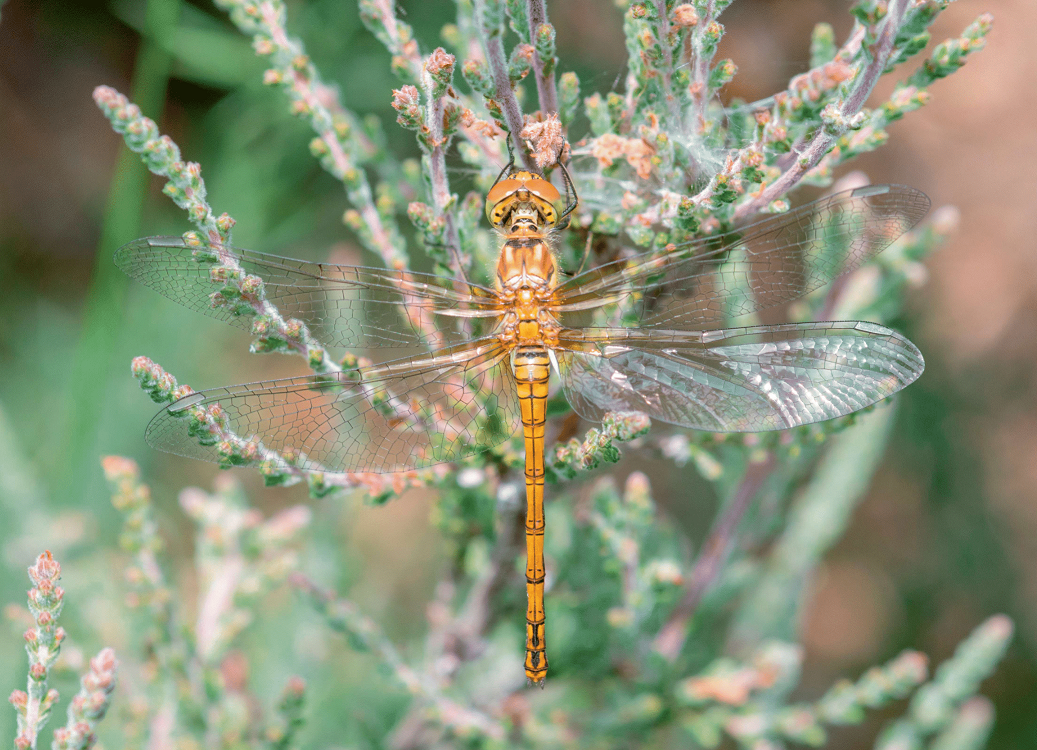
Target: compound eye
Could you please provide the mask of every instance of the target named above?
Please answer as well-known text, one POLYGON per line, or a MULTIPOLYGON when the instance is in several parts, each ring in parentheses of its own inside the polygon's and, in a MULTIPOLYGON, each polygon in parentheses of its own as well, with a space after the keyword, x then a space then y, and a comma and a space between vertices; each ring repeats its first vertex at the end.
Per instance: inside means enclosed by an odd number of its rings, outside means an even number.
POLYGON ((493 204, 499 203, 502 199, 518 190, 523 184, 521 181, 513 179, 506 179, 498 182, 491 188, 487 195, 487 202, 493 204))
POLYGON ((553 203, 560 198, 560 194, 557 188, 547 180, 537 177, 525 181, 525 187, 531 193, 549 203, 553 203))

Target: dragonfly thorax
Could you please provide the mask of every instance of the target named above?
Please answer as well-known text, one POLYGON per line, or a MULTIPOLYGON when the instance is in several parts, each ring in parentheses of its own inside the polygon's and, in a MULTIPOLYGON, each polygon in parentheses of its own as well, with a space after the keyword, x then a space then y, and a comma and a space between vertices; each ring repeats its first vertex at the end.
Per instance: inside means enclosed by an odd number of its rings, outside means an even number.
POLYGON ((528 236, 509 236, 502 247, 498 263, 496 284, 502 300, 508 307, 501 339, 512 344, 540 346, 552 343, 556 337, 557 325, 547 311, 557 284, 557 271, 555 259, 550 247, 541 234, 535 233, 528 236))
POLYGON ((548 244, 540 233, 536 232, 527 235, 509 236, 501 249, 497 267, 496 281, 500 292, 517 294, 524 288, 530 290, 535 297, 547 300, 557 283, 557 270, 554 256, 548 244))

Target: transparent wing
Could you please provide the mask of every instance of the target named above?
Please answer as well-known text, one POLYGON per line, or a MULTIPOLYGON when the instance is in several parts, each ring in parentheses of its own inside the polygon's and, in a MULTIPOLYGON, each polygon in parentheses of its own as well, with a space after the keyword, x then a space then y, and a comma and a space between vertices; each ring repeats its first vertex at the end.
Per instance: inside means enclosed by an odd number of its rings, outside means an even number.
POLYGON ((658 420, 690 428, 719 432, 752 432, 788 428, 845 415, 886 398, 916 380, 925 368, 921 354, 911 342, 883 326, 864 322, 820 322, 712 330, 698 333, 628 329, 590 329, 563 332, 556 355, 566 396, 579 415, 598 422, 605 411, 640 411, 658 420))
POLYGON ((458 343, 472 337, 466 322, 471 318, 488 317, 491 326, 497 315, 494 291, 457 280, 419 273, 301 261, 235 248, 217 246, 202 248, 188 247, 181 237, 155 237, 136 240, 118 249, 114 261, 128 275, 181 305, 250 331, 253 321, 251 308, 226 277, 220 258, 231 258, 242 274, 252 274, 262 279, 266 298, 277 307, 283 317, 301 319, 326 345, 356 347, 362 346, 405 347, 458 343))
POLYGON ((212 389, 186 396, 157 413, 147 428, 146 439, 152 447, 192 458, 226 463, 222 429, 231 431, 242 438, 291 457, 301 469, 314 470, 383 473, 419 468, 459 459, 505 441, 516 432, 521 422, 508 351, 494 338, 485 338, 466 344, 342 374, 338 377, 308 376, 212 389))
POLYGON ((925 194, 907 186, 879 185, 839 193, 719 236, 700 239, 658 254, 610 263, 571 279, 557 289, 554 309, 564 324, 574 328, 590 324, 587 312, 614 303, 633 303, 634 320, 642 327, 693 330, 721 326, 723 321, 791 301, 821 287, 842 274, 854 270, 890 245, 925 216, 931 203, 925 194))

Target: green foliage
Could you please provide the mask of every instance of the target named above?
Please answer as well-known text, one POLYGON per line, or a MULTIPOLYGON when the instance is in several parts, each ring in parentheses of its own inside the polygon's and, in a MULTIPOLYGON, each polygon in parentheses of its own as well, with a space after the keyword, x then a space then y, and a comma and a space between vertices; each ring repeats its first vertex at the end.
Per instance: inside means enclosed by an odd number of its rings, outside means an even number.
MULTIPOLYGON (((632 473, 622 495, 608 478, 593 483, 588 501, 553 505, 547 554, 558 579, 550 584, 552 672, 567 705, 581 705, 581 690, 607 708, 571 714, 566 722, 586 746, 613 734, 646 741, 675 725, 702 747, 715 747, 725 733, 745 748, 790 740, 816 746, 826 743, 825 723, 859 723, 865 711, 906 695, 924 679, 924 659, 911 654, 867 673, 857 684, 839 683, 815 705, 786 705, 802 659, 794 642, 804 583, 842 532, 886 445, 892 409, 883 408, 859 422, 855 416, 783 434, 734 439, 676 435, 654 445, 678 466, 690 461, 727 502, 695 565, 686 565, 678 536, 657 517, 647 477, 632 473), (735 654, 722 656, 722 643, 689 636, 726 630, 735 654), (770 551, 760 559, 738 540, 773 539, 770 551), (793 503, 785 500, 803 476, 811 477, 793 503), (760 507, 743 520, 754 496, 760 507)), ((834 165, 885 142, 881 126, 925 101, 918 94, 870 113, 861 106, 880 75, 921 51, 932 15, 860 2, 853 9, 859 24, 841 48, 828 27, 816 27, 810 51, 815 70, 794 79, 772 105, 744 120, 717 109, 712 96, 738 73, 733 61, 711 62, 723 31, 717 3, 678 8, 632 5, 624 20, 633 81, 627 94, 591 95, 584 102, 594 138, 587 147, 607 175, 629 181, 621 201, 594 193, 597 175, 577 169, 577 184, 589 186, 570 234, 578 242, 582 228, 665 254, 671 226, 684 238, 715 232, 765 207, 782 211, 788 191, 799 181, 827 185, 834 165), (714 172, 706 152, 723 153, 726 127, 740 131, 744 140, 714 172), (700 191, 657 197, 635 181, 657 180, 682 192, 706 179, 700 191), (796 162, 785 159, 792 142, 807 143, 796 162), (689 74, 676 65, 690 51, 689 74), (892 44, 869 48, 881 36, 892 44)), ((455 563, 450 594, 433 624, 425 663, 447 663, 440 674, 412 666, 354 604, 298 580, 329 626, 381 660, 416 701, 410 710, 426 731, 491 747, 505 738, 502 725, 481 712, 490 694, 502 698, 517 686, 518 668, 486 689, 488 660, 517 662, 517 639, 500 639, 509 627, 495 608, 498 596, 516 609, 509 587, 517 550, 512 523, 519 491, 508 476, 522 469, 518 446, 477 458, 458 472, 431 473, 416 480, 439 489, 434 523, 451 541, 455 563), (495 485, 499 524, 487 515, 495 485)), ((521 81, 535 77, 543 118, 554 117, 554 33, 534 1, 527 9, 540 23, 534 34, 523 2, 459 5, 458 22, 443 34, 458 51, 481 42, 486 53, 461 64, 470 95, 451 86, 455 58, 440 49, 422 61, 410 29, 373 2, 361 6, 363 22, 394 55, 393 68, 409 84, 393 92, 398 124, 417 133, 428 202, 411 201, 406 212, 438 266, 464 271, 468 261, 436 251, 445 242, 460 249, 458 225, 469 235, 485 230, 458 216, 459 204, 449 188, 442 157, 458 122, 484 186, 495 170, 477 151, 487 152, 491 121, 516 131, 521 122, 521 81), (507 58, 502 44, 504 9, 520 41, 507 58)), ((392 267, 408 258, 385 228, 394 224, 391 182, 378 182, 378 220, 364 171, 348 160, 366 151, 345 118, 336 136, 313 94, 323 84, 299 44, 286 35, 281 5, 226 2, 240 28, 253 35, 258 52, 278 59, 266 82, 285 85, 294 111, 309 118, 318 135, 311 150, 348 189, 347 224, 392 267)), ((807 319, 842 299, 848 319, 867 313, 880 320, 898 314, 910 265, 919 263, 943 235, 931 226, 915 230, 901 245, 902 262, 866 280, 855 274, 839 290, 839 298, 805 301, 793 312, 807 319)), ((547 465, 548 478, 569 490, 582 473, 620 460, 619 442, 647 448, 648 420, 639 414, 608 414, 601 428, 557 445, 547 465)), ((228 465, 253 462, 261 446, 232 434, 217 412, 187 407, 199 440, 216 440, 228 465)), ((940 46, 931 62, 907 84, 917 91, 962 62, 968 43, 940 46)), ((313 364, 324 365, 323 348, 294 330, 260 337, 252 350, 291 350, 295 341, 313 364)), ((139 377, 154 399, 166 400, 185 391, 159 367, 143 361, 139 377)), ((293 458, 271 454, 264 462, 267 483, 284 484, 292 477, 293 458)), ((513 725, 519 736, 551 746, 550 732, 540 729, 535 714, 513 725)), ((522 130, 523 158, 540 162, 544 129, 522 130)), ((562 73, 562 124, 570 122, 579 81, 562 73)), ((307 479, 314 498, 336 488, 322 471, 307 479)), ((228 274, 227 300, 248 299, 238 275, 228 274)), ((386 502, 398 488, 367 482, 376 503, 386 502)), ((492 243, 470 241, 476 261, 489 263, 492 243)), ((552 401, 551 414, 559 422, 569 417, 568 405, 552 401)), ((832 246, 816 262, 840 258, 846 249, 832 246)), ((977 687, 959 684, 958 704, 977 687)), ((320 102, 327 111, 347 112, 336 102, 320 102)), ((963 39, 982 38, 982 22, 963 39)), ((247 292, 263 295, 258 279, 247 292)), ((936 686, 918 695, 943 695, 936 686)))
MULTIPOLYGON (((561 399, 551 399, 551 434, 563 434, 548 454, 548 637, 553 669, 544 693, 521 691, 521 440, 453 466, 395 476, 300 471, 297 456, 266 451, 251 436, 232 434, 218 410, 184 407, 185 427, 203 444, 219 445, 226 467, 258 463, 265 486, 304 485, 320 511, 331 516, 344 490, 357 490, 388 515, 406 502, 398 496, 415 487, 434 491, 433 526, 447 542, 448 558, 419 635, 335 592, 356 577, 301 507, 264 517, 238 486, 220 481, 213 493, 185 490, 180 508, 196 529, 193 564, 175 574, 159 537, 176 538, 176 520, 157 513, 132 463, 106 462, 122 526, 134 676, 138 734, 114 732, 107 746, 254 747, 717 747, 726 742, 755 750, 798 744, 825 746, 831 726, 856 724, 911 695, 906 713, 883 732, 878 747, 980 748, 992 723, 991 707, 975 693, 1003 653, 1012 631, 1007 617, 989 619, 927 683, 924 656, 910 651, 810 700, 791 699, 804 662, 799 639, 806 586, 843 533, 887 446, 895 409, 889 405, 823 424, 758 437, 653 432, 642 414, 607 414, 601 427, 586 429, 561 399), (630 455, 666 462, 674 495, 684 481, 721 499, 717 520, 701 545, 666 514, 672 506, 640 471, 615 481, 616 464, 630 455), (265 604, 285 580, 298 592, 275 637, 265 604), (292 678, 286 643, 320 654, 302 666, 326 678, 317 685, 292 678), (247 692, 257 682, 286 686, 278 697, 263 689, 262 711, 247 692), (197 587, 197 612, 177 594, 197 587)), ((815 26, 809 49, 811 69, 755 111, 721 106, 716 94, 738 74, 733 60, 713 61, 725 31, 717 18, 728 2, 633 2, 622 16, 631 76, 621 91, 591 91, 589 71, 565 71, 566 53, 538 0, 457 0, 457 16, 440 36, 457 55, 421 49, 429 30, 403 22, 389 3, 360 0, 358 20, 388 51, 384 78, 371 74, 402 129, 384 129, 327 82, 360 87, 355 71, 327 71, 294 34, 295 11, 278 0, 217 0, 268 67, 250 101, 275 102, 296 117, 297 149, 277 156, 289 165, 305 162, 305 144, 328 178, 299 169, 299 182, 334 179, 342 188, 323 213, 312 207, 293 221, 291 188, 269 199, 273 235, 283 237, 334 212, 377 264, 488 275, 496 240, 481 221, 483 192, 506 158, 501 125, 512 131, 522 159, 533 164, 542 144, 523 129, 557 115, 573 146, 573 172, 583 202, 559 248, 561 257, 602 262, 621 252, 665 253, 668 242, 716 234, 764 211, 787 211, 794 187, 832 184, 837 166, 886 143, 888 124, 926 103, 931 83, 957 70, 982 44, 991 22, 984 15, 957 39, 942 44, 873 111, 863 106, 878 77, 922 54, 941 3, 859 2, 852 9, 857 24, 841 45, 827 24, 815 26), (473 174, 457 178, 446 168, 455 148, 473 174)), ((236 270, 211 248, 229 240, 233 219, 209 207, 200 168, 123 96, 105 87, 95 96, 104 113, 199 230, 184 236, 198 264, 226 281, 215 303, 252 320, 252 352, 298 354, 315 373, 346 376, 363 362, 357 354, 333 355, 298 321, 284 320, 267 299, 267 282, 236 270)), ((790 317, 804 321, 834 309, 842 319, 898 320, 926 260, 954 223, 936 220, 913 231, 878 261, 844 279, 831 297, 813 296, 792 307, 790 317)), ((206 39, 223 56, 241 48, 224 27, 202 29, 185 20, 175 54, 196 79, 256 89, 257 81, 231 80, 205 62, 206 39)), ((151 360, 134 359, 133 372, 152 400, 167 405, 194 392, 151 360)), ((254 107, 243 108, 227 140, 251 144, 257 162, 285 144, 247 135, 254 107)), ((178 334, 200 347, 206 338, 181 326, 178 334)), ((256 238, 269 229, 241 224, 235 231, 256 238)))

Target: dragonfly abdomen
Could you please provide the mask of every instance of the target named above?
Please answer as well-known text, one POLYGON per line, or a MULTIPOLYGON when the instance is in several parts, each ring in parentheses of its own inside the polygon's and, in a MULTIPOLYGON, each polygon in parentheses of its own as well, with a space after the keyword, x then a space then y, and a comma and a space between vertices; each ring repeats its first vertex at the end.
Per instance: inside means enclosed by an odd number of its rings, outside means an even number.
POLYGON ((545 570, 543 545, 545 524, 543 501, 544 479, 544 440, 550 359, 545 347, 521 346, 514 350, 513 368, 519 397, 525 442, 525 476, 527 500, 526 529, 527 557, 526 581, 527 595, 525 672, 529 681, 542 685, 546 676, 548 664, 546 655, 544 593, 545 570))

